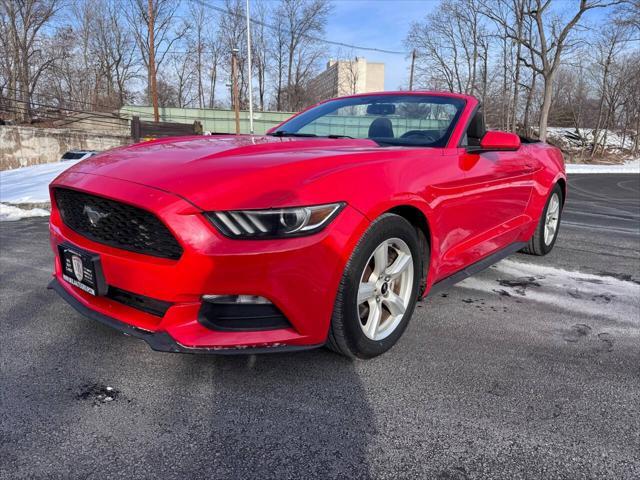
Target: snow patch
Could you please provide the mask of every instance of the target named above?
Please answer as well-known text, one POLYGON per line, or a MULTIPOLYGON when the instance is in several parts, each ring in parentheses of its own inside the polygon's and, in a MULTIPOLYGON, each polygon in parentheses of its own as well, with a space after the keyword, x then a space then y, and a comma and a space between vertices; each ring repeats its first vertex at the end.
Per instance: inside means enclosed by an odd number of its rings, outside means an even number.
MULTIPOLYGON (((547 127, 547 136, 548 140, 562 148, 570 150, 575 149, 587 148, 593 145, 595 138, 595 129, 585 128, 581 128, 547 127)), ((611 130, 600 130, 598 133, 598 144, 604 142, 605 149, 610 150, 632 150, 634 143, 634 137, 628 132, 626 136, 611 130)))
POLYGON ((640 284, 606 275, 595 275, 504 259, 480 275, 468 278, 458 284, 459 287, 495 294, 503 297, 511 297, 521 301, 530 301, 552 305, 571 312, 593 317, 608 318, 628 326, 640 327, 640 284))
POLYGON ((60 162, 36 165, 4 171, 0 171, 0 202, 16 204, 31 203, 45 203, 50 201, 48 186, 58 175, 78 162, 73 160, 60 162))
POLYGON ((50 212, 46 210, 40 208, 28 209, 22 209, 12 205, 8 205, 0 203, 0 221, 13 221, 31 217, 36 217, 49 216, 50 212))
POLYGON ((631 160, 619 165, 602 165, 580 164, 566 164, 565 166, 567 174, 581 174, 586 173, 590 174, 617 173, 621 173, 640 174, 640 159, 634 159, 636 160, 631 160))

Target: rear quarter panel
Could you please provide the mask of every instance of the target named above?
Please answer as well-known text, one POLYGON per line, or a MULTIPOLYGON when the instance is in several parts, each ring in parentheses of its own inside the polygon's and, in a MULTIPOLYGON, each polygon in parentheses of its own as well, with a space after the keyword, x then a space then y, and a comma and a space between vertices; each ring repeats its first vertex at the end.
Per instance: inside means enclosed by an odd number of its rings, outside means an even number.
POLYGON ((563 185, 563 192, 566 200, 568 187, 564 161, 561 151, 557 148, 544 142, 537 142, 539 143, 522 144, 523 154, 529 155, 534 161, 535 169, 533 177, 534 181, 531 197, 527 208, 527 212, 534 220, 529 229, 525 231, 522 241, 528 241, 531 236, 534 232, 544 208, 548 197, 552 188, 559 182, 563 185))

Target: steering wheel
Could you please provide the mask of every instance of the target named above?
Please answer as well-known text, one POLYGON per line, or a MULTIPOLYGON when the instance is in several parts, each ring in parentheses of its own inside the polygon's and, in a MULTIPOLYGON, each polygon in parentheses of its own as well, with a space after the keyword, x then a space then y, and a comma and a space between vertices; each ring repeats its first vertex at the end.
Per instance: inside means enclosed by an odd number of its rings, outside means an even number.
POLYGON ((406 132, 399 137, 402 139, 407 139, 424 140, 428 143, 435 143, 439 138, 432 133, 419 130, 412 130, 406 132))

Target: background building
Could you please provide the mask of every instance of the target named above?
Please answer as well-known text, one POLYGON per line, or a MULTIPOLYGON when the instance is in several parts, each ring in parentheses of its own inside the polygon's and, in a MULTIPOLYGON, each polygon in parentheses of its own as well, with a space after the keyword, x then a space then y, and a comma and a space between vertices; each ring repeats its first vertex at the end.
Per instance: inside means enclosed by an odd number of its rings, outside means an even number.
POLYGON ((372 63, 361 57, 357 57, 352 60, 329 60, 326 70, 310 81, 309 87, 317 101, 340 96, 379 91, 384 91, 384 63, 372 63))

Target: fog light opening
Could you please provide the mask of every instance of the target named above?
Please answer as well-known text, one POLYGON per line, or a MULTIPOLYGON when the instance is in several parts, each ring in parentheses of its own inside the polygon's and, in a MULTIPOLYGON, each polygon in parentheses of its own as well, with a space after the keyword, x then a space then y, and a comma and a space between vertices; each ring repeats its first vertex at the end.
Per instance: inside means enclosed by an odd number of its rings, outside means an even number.
POLYGON ((199 323, 212 330, 229 331, 253 331, 292 328, 290 324, 283 314, 274 304, 264 297, 255 295, 203 295, 198 317, 199 323))
POLYGON ((224 304, 232 304, 236 303, 247 304, 272 304, 269 300, 261 296, 253 295, 210 295, 203 295, 202 300, 209 303, 224 304))

